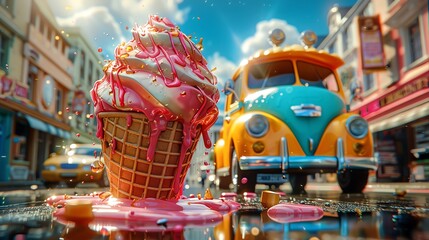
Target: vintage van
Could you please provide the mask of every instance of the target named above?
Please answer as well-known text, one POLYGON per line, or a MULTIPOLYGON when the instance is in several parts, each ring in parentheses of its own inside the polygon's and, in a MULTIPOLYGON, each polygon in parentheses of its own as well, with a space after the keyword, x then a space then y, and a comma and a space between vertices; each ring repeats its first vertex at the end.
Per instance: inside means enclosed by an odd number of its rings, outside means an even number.
POLYGON ((343 192, 361 192, 366 186, 370 170, 376 170, 377 165, 373 150, 373 140, 366 120, 354 113, 349 112, 342 83, 336 70, 343 64, 343 60, 333 54, 317 50, 312 47, 318 37, 312 32, 306 32, 302 34, 303 45, 295 45, 284 47, 277 46, 284 38, 284 33, 277 29, 269 35, 274 47, 257 53, 240 65, 230 81, 226 83, 224 90, 226 98, 224 123, 219 138, 214 147, 216 170, 220 188, 233 187, 236 192, 255 191, 255 185, 259 183, 278 186, 288 180, 294 193, 304 192, 308 174, 318 173, 337 173, 337 180, 343 192))

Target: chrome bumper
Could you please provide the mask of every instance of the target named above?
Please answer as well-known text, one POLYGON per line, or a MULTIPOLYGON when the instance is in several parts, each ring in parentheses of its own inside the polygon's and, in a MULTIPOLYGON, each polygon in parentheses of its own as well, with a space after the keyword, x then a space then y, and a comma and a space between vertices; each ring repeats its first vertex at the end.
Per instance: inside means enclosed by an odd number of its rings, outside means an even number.
POLYGON ((253 157, 244 156, 240 158, 239 165, 241 170, 277 169, 280 169, 284 175, 288 169, 336 169, 339 171, 346 169, 360 169, 377 170, 377 162, 375 157, 344 157, 344 146, 342 138, 337 139, 337 143, 336 156, 289 156, 289 151, 288 151, 286 138, 282 137, 281 142, 280 156, 251 156, 253 157))

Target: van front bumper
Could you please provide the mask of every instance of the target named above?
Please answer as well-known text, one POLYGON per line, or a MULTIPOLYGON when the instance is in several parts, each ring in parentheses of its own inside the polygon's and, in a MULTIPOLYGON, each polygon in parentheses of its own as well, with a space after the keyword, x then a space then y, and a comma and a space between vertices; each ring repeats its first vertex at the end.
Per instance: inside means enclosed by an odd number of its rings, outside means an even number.
POLYGON ((288 170, 304 170, 309 169, 332 170, 336 170, 341 171, 347 169, 358 169, 377 170, 377 160, 373 157, 348 157, 344 156, 344 144, 342 138, 337 139, 337 143, 336 156, 289 156, 286 138, 282 136, 281 141, 280 156, 244 156, 240 158, 239 165, 241 170, 279 169, 285 174, 288 170))

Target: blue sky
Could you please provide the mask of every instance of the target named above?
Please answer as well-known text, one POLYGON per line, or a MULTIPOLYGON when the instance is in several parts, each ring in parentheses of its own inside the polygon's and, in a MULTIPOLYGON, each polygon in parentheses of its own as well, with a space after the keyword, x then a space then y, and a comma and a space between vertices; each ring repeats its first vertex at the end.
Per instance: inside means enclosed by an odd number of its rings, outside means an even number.
POLYGON ((253 54, 256 50, 270 47, 267 40, 267 32, 274 28, 282 28, 286 33, 286 40, 285 44, 298 43, 299 35, 302 31, 311 29, 318 35, 324 35, 328 34, 327 19, 327 13, 334 4, 344 7, 352 6, 357 0, 240 0, 236 1, 230 0, 117 0, 113 1, 103 0, 48 0, 57 19, 61 26, 80 26, 85 34, 96 49, 102 47, 104 58, 113 59, 113 49, 122 41, 128 41, 131 37, 130 30, 134 24, 142 25, 146 23, 149 15, 154 14, 168 18, 182 29, 185 34, 193 36, 194 43, 203 38, 203 54, 208 61, 210 69, 216 67, 215 73, 220 84, 230 77, 234 70, 243 59, 253 54))

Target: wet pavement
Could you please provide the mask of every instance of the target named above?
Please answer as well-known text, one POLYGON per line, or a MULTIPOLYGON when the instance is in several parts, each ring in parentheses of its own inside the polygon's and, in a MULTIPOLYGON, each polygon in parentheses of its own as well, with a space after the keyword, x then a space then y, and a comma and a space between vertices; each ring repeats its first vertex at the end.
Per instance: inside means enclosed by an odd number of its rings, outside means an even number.
MULTIPOLYGON (((9 191, 0 193, 0 239, 145 239, 293 239, 429 239, 429 194, 425 193, 425 188, 408 188, 404 185, 399 187, 387 189, 379 186, 379 191, 368 189, 362 194, 343 194, 332 185, 327 184, 313 185, 309 184, 307 194, 297 195, 290 195, 287 187, 281 188, 286 194, 282 194, 280 202, 317 206, 323 209, 323 217, 316 221, 307 221, 297 215, 287 221, 277 221, 270 216, 259 200, 261 188, 257 192, 257 196, 244 199, 241 195, 235 199, 243 205, 239 211, 224 215, 222 221, 205 225, 198 226, 186 225, 181 228, 171 228, 159 231, 125 231, 113 226, 94 225, 76 226, 68 224, 61 224, 52 217, 54 208, 46 205, 44 200, 53 195, 82 195, 108 190, 84 186, 72 189, 66 188, 32 190, 20 191, 9 191), (413 192, 412 189, 421 189, 413 192)), ((203 193, 204 189, 199 186, 194 186, 184 190, 184 195, 203 193)), ((222 192, 212 188, 213 197, 218 198, 222 192)))

